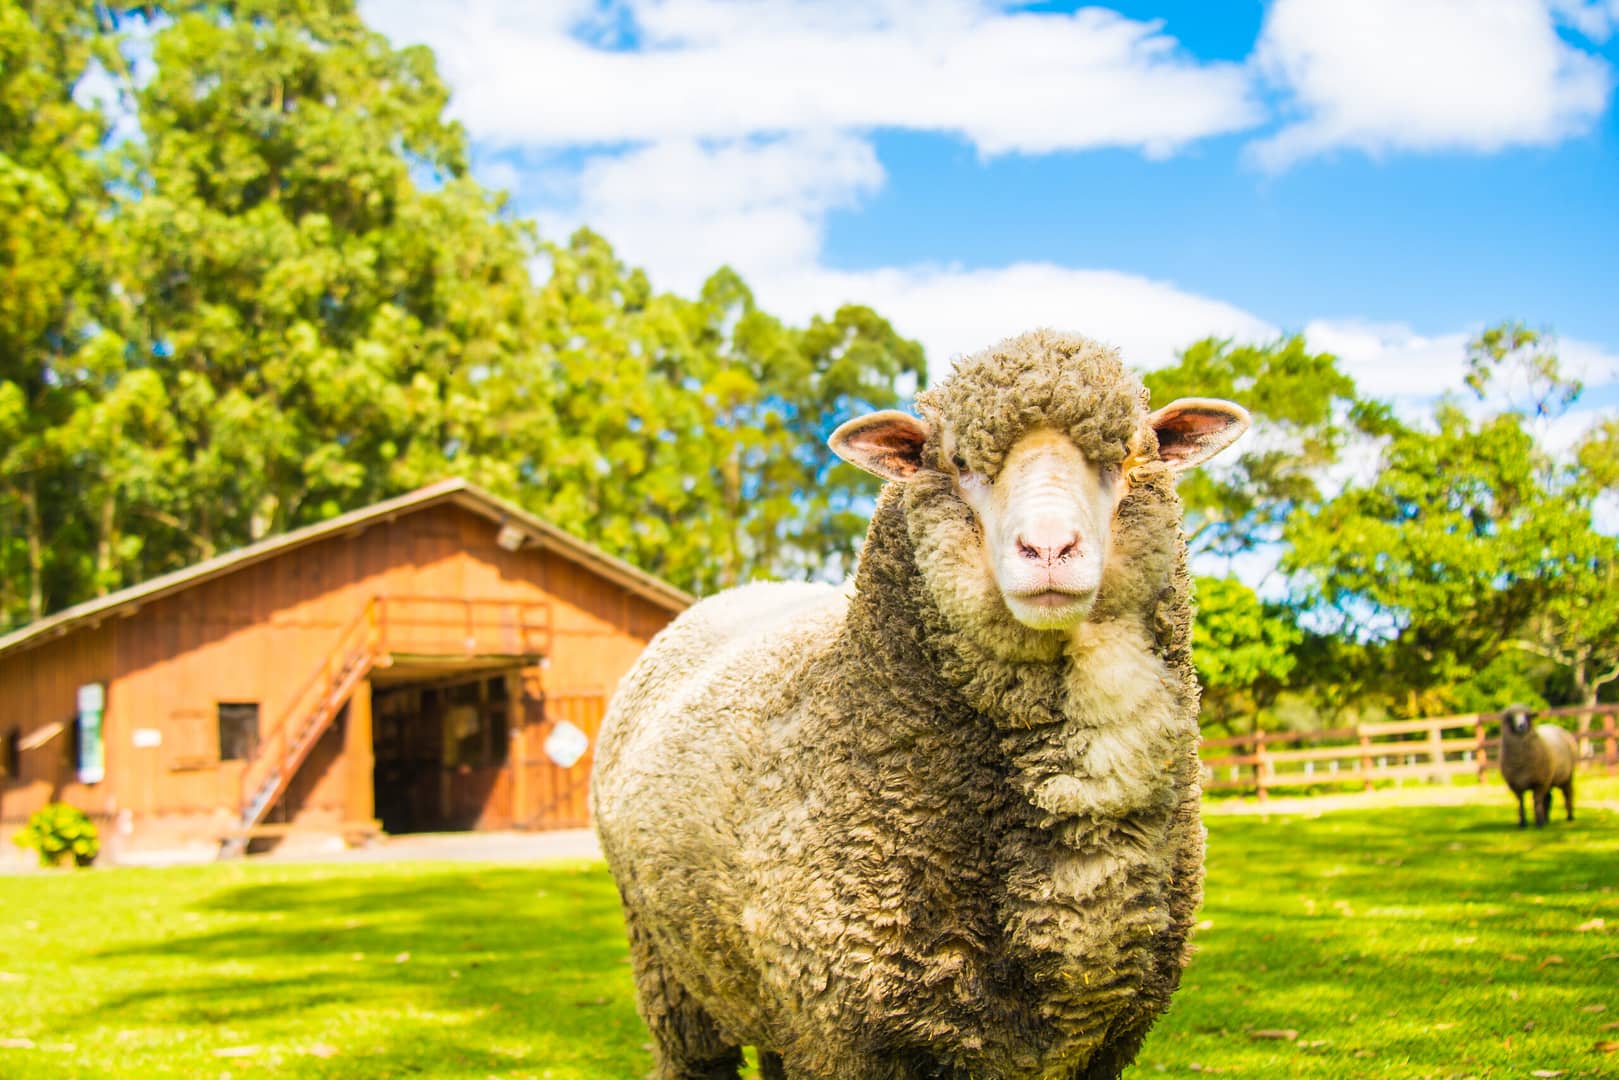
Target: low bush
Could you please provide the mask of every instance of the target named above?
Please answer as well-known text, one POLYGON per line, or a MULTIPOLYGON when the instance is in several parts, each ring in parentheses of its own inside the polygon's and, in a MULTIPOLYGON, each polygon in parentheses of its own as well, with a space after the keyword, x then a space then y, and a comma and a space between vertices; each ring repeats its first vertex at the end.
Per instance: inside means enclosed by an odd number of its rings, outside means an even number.
POLYGON ((33 849, 37 853, 41 867, 59 866, 70 861, 73 865, 83 867, 91 864, 99 851, 99 838, 97 828, 84 812, 66 803, 50 803, 33 814, 24 828, 14 835, 13 840, 18 846, 33 849))

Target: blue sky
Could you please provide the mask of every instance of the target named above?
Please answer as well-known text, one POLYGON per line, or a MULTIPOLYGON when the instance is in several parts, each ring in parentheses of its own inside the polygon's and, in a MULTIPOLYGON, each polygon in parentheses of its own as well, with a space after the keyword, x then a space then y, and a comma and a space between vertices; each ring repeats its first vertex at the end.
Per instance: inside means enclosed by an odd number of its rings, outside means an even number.
POLYGON ((1158 366, 1205 333, 1259 339, 1294 330, 1339 355, 1366 389, 1414 408, 1459 384, 1465 340, 1485 324, 1513 317, 1559 333, 1564 358, 1592 384, 1584 408, 1548 436, 1562 442, 1619 401, 1619 0, 1283 0, 1225 3, 1121 2, 1081 9, 1069 3, 734 0, 476 0, 463 6, 416 0, 365 0, 361 10, 397 43, 431 44, 474 143, 475 171, 555 237, 588 222, 664 287, 689 292, 719 263, 736 265, 768 308, 799 320, 852 299, 870 303, 927 346, 936 375, 957 355, 1040 323, 1081 331, 1117 344, 1138 367, 1158 366))

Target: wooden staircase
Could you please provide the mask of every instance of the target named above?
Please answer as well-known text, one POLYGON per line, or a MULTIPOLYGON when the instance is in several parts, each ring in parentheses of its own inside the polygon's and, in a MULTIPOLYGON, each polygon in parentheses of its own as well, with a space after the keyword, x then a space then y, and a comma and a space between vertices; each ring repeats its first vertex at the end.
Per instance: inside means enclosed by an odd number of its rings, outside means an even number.
POLYGON ((220 858, 228 858, 244 854, 253 833, 284 793, 320 738, 327 732, 360 681, 369 673, 379 656, 379 600, 373 600, 343 629, 336 644, 318 669, 293 696, 291 703, 250 760, 241 777, 242 795, 238 826, 221 841, 220 858))
POLYGON ((294 777, 360 684, 374 668, 390 666, 398 654, 434 657, 527 656, 547 654, 553 637, 549 604, 509 600, 427 596, 374 596, 338 635, 319 666, 301 686, 245 765, 241 777, 239 822, 221 841, 220 858, 244 854, 252 836, 286 792, 294 777))

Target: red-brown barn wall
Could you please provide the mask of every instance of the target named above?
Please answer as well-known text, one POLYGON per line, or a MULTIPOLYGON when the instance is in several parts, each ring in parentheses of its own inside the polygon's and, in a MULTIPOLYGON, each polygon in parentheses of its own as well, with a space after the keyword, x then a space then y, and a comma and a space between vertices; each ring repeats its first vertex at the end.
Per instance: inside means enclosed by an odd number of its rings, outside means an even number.
POLYGON ((70 760, 70 727, 76 716, 78 687, 90 682, 108 682, 113 672, 113 626, 104 622, 19 654, 0 658, 0 738, 15 729, 24 737, 54 723, 60 723, 63 731, 35 750, 21 753, 19 776, 0 780, 0 824, 19 824, 29 813, 53 799, 68 801, 94 814, 103 810, 106 783, 90 786, 77 783, 76 763, 70 760))
MULTIPOLYGON (((610 692, 650 638, 673 614, 562 555, 531 548, 510 552, 496 545, 494 523, 454 504, 438 504, 286 551, 145 604, 127 615, 109 614, 97 626, 78 628, 55 640, 0 658, 0 737, 14 722, 25 732, 74 715, 76 688, 85 682, 106 682, 106 780, 90 787, 75 782, 64 734, 43 750, 23 754, 21 774, 13 784, 0 781, 0 821, 14 825, 52 797, 70 802, 100 816, 128 810, 138 828, 167 820, 169 832, 215 828, 232 821, 240 801, 240 762, 217 762, 217 704, 222 701, 259 702, 262 730, 277 724, 299 689, 326 659, 345 627, 380 593, 549 603, 555 636, 543 682, 547 690, 610 692), (132 733, 141 728, 161 731, 160 747, 135 748, 132 733)), ((339 821, 344 806, 346 773, 336 724, 290 793, 301 819, 339 821)))

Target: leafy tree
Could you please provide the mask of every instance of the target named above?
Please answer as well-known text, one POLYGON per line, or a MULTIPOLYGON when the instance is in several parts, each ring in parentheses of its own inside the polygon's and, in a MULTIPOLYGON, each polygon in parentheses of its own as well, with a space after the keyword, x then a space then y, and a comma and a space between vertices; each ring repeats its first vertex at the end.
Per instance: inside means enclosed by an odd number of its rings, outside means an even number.
POLYGON ((923 354, 869 309, 851 305, 799 329, 760 310, 740 277, 721 269, 694 299, 658 294, 591 232, 548 246, 467 175, 465 133, 443 116, 447 93, 425 48, 396 50, 362 23, 351 0, 182 0, 136 6, 0 1, 0 195, 8 289, 0 298, 0 622, 12 622, 450 474, 465 475, 689 589, 705 590, 762 574, 823 575, 850 558, 874 482, 829 457, 823 436, 853 410, 898 404, 895 385, 922 378, 923 354), (84 78, 106 97, 99 112, 73 100, 84 78))
POLYGON ((0 275, 6 284, 0 290, 0 625, 41 616, 51 603, 50 580, 73 574, 72 557, 63 558, 61 507, 78 499, 74 474, 61 459, 52 430, 62 422, 84 381, 76 361, 90 334, 90 304, 105 278, 99 255, 104 243, 105 175, 95 157, 109 133, 101 115, 74 102, 73 89, 94 54, 97 26, 89 6, 49 0, 0 0, 0 275))
POLYGON ((1314 514, 1296 514, 1288 523, 1283 567, 1304 577, 1313 588, 1310 599, 1335 618, 1335 630, 1355 639, 1400 642, 1389 658, 1385 691, 1402 693, 1455 684, 1488 663, 1535 608, 1535 594, 1522 583, 1535 571, 1521 559, 1523 530, 1531 525, 1538 481, 1534 441, 1515 414, 1505 414, 1477 427, 1460 410, 1451 406, 1438 414, 1439 432, 1407 431, 1396 437, 1386 451, 1379 474, 1369 486, 1347 489, 1314 514))
POLYGON ((694 301, 653 292, 643 273, 623 266, 604 239, 583 229, 566 244, 547 248, 554 272, 541 291, 542 356, 555 391, 556 439, 512 449, 530 483, 527 496, 538 512, 699 593, 759 576, 825 576, 848 558, 864 529, 864 518, 850 509, 875 493, 876 482, 858 471, 838 468, 824 443, 832 427, 855 412, 898 404, 895 381, 907 374, 919 381, 925 366, 921 350, 867 308, 849 306, 800 330, 760 311, 744 282, 728 268, 713 274, 694 301))
POLYGON ((527 264, 535 249, 528 229, 501 216, 500 204, 467 176, 464 132, 441 118, 448 95, 425 48, 395 49, 361 22, 350 2, 237 1, 154 5, 163 20, 150 25, 155 75, 143 85, 126 85, 143 137, 129 144, 120 224, 131 240, 120 330, 141 362, 163 369, 185 443, 172 518, 184 524, 174 555, 181 561, 327 515, 455 468, 481 477, 487 423, 474 386, 481 370, 509 363, 532 335, 533 315, 527 264))
POLYGON ((1549 535, 1542 551, 1539 581, 1543 586, 1538 607, 1526 620, 1519 634, 1507 644, 1552 662, 1569 674, 1576 704, 1595 705, 1603 687, 1619 678, 1619 539, 1598 532, 1577 513, 1551 517, 1545 524, 1549 535))
POLYGON ((1238 719, 1247 719, 1249 731, 1257 731, 1262 725, 1261 715, 1285 687, 1297 661, 1294 651, 1305 636, 1286 611, 1262 602, 1253 589, 1235 578, 1199 577, 1196 582, 1197 616, 1193 628, 1193 657, 1203 689, 1200 721, 1204 728, 1236 729, 1238 719))
MULTIPOLYGON (((1593 702, 1618 651, 1619 594, 1615 586, 1616 541, 1596 528, 1592 510, 1601 485, 1588 469, 1560 464, 1546 454, 1528 425, 1578 396, 1577 387, 1562 378, 1554 355, 1541 346, 1525 353, 1522 335, 1504 332, 1488 332, 1474 343, 1471 388, 1483 398, 1499 366, 1523 366, 1537 391, 1524 413, 1508 410, 1476 420, 1452 402, 1435 411, 1436 430, 1401 429, 1388 441, 1377 477, 1367 485, 1349 487, 1315 513, 1296 512, 1287 521, 1283 566, 1308 584, 1305 602, 1346 637, 1368 644, 1380 691, 1412 713, 1456 703, 1461 687, 1517 647, 1568 668, 1581 699, 1593 702)), ((1601 459, 1600 431, 1587 444, 1585 459, 1601 459)))
POLYGON ((1619 495, 1619 418, 1610 417, 1592 427, 1578 444, 1575 454, 1581 484, 1592 494, 1599 498, 1619 495))
POLYGON ((1509 409, 1537 418, 1559 415, 1578 399, 1583 390, 1583 384, 1563 373, 1552 335, 1530 329, 1522 322, 1505 322, 1484 330, 1468 344, 1466 385, 1480 401, 1487 397, 1492 386, 1506 382, 1505 397, 1509 409))
POLYGON ((1240 345, 1209 337, 1184 350, 1178 363, 1143 376, 1154 402, 1161 404, 1182 396, 1225 397, 1243 404, 1254 418, 1254 430, 1232 462, 1190 473, 1180 484, 1192 551, 1233 556, 1280 539, 1282 522, 1296 509, 1320 501, 1322 479, 1355 434, 1381 434, 1393 429, 1387 409, 1358 399, 1353 382, 1330 353, 1311 352, 1301 336, 1291 336, 1266 345, 1240 345))

